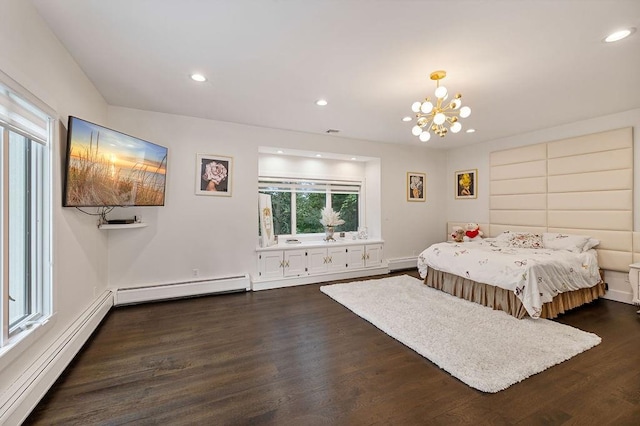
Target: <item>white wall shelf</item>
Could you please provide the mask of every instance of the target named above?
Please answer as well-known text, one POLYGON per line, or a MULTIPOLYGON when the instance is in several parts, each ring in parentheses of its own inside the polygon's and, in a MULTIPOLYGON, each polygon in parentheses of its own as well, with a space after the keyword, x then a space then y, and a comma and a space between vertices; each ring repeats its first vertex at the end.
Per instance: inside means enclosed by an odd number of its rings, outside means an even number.
POLYGON ((129 229, 147 227, 148 225, 147 223, 139 222, 135 222, 137 223, 123 224, 100 224, 99 223, 98 228, 102 230, 129 229))

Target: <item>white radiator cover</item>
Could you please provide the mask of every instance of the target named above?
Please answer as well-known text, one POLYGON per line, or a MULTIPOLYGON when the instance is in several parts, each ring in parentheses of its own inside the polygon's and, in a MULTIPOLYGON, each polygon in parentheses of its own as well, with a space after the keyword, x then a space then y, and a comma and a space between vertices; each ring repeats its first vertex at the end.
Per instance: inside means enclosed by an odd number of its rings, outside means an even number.
POLYGON ((53 343, 18 379, 4 394, 0 395, 0 425, 17 425, 22 423, 72 360, 96 329, 113 305, 113 295, 111 291, 107 291, 97 298, 91 306, 69 327, 53 343))
POLYGON ((216 293, 246 291, 250 289, 250 280, 248 274, 236 276, 215 278, 181 282, 160 284, 133 288, 122 288, 116 290, 115 301, 116 306, 129 304, 133 304, 161 300, 189 297, 216 293))
POLYGON ((388 259, 388 266, 390 271, 393 271, 413 268, 417 269, 417 256, 412 256, 410 257, 396 258, 388 259))

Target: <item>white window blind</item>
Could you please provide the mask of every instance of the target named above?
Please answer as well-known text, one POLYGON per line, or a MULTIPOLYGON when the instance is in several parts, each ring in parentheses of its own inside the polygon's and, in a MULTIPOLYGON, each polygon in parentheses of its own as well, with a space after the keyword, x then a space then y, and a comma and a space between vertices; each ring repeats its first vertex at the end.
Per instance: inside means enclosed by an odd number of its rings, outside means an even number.
POLYGON ((261 177, 259 180, 259 191, 274 192, 308 192, 325 193, 329 191, 334 194, 359 194, 363 183, 355 181, 316 180, 310 179, 295 179, 273 178, 261 177))
POLYGON ((21 134, 36 142, 46 145, 49 138, 49 119, 48 115, 22 98, 4 85, 0 84, 0 123, 11 130, 21 134))

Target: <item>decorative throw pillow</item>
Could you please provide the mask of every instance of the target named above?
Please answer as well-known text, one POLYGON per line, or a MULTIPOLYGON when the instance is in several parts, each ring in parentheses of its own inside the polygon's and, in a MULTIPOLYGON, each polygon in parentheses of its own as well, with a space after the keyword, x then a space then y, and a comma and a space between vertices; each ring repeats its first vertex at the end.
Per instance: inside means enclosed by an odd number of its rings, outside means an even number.
POLYGON ((589 236, 565 234, 559 233, 543 233, 543 240, 544 248, 559 250, 565 250, 577 253, 581 253, 586 245, 590 240, 589 236))
POLYGON ((509 241, 510 247, 521 248, 543 248, 543 242, 541 234, 525 233, 513 233, 513 238, 509 241))
POLYGON ((504 231, 495 237, 495 240, 505 242, 507 242, 513 239, 515 235, 515 233, 508 231, 504 231))

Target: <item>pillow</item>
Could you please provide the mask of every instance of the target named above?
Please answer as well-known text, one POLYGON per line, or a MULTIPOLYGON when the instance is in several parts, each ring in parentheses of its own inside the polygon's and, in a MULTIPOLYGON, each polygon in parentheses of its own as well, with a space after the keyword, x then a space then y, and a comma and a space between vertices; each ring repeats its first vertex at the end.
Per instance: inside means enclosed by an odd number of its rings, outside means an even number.
POLYGON ((510 247, 521 248, 543 248, 543 242, 541 234, 525 233, 512 233, 513 237, 509 242, 510 247))
POLYGON ((585 245, 582 250, 584 252, 585 252, 599 245, 600 241, 596 239, 592 238, 589 238, 588 242, 585 245))
POLYGON ((565 234, 559 233, 542 233, 544 248, 559 250, 565 250, 577 253, 581 253, 586 245, 590 240, 589 236, 565 234))
POLYGON ((502 241, 507 242, 513 239, 515 235, 515 233, 509 231, 505 231, 503 232, 497 236, 495 238, 496 241, 502 241))

